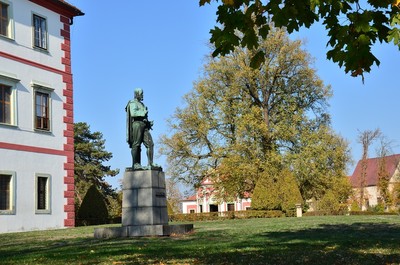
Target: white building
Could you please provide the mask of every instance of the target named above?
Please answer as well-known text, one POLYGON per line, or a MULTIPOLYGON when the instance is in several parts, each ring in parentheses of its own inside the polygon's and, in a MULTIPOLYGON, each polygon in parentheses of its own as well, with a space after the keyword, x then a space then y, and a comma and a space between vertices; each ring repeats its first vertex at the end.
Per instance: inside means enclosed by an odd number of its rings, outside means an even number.
POLYGON ((74 204, 74 171, 73 134, 73 94, 70 43, 70 26, 75 16, 84 15, 80 10, 62 0, 0 0, 0 232, 20 231, 69 227, 74 226, 75 219, 74 204))
POLYGON ((217 201, 215 195, 216 191, 213 184, 212 180, 209 178, 205 178, 202 182, 200 186, 197 190, 196 194, 186 199, 181 201, 182 209, 183 214, 193 213, 212 212, 240 211, 247 210, 251 208, 251 197, 246 193, 243 199, 238 197, 234 200, 230 201, 217 201))

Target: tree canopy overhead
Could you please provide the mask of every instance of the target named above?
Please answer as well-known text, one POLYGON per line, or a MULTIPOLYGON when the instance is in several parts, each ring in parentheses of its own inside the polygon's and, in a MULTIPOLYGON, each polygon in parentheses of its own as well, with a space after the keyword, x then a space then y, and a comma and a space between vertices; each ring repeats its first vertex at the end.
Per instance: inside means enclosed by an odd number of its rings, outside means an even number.
MULTIPOLYGON (((326 45, 332 47, 327 53, 327 58, 338 64, 346 73, 350 72, 352 76, 363 76, 363 72, 370 72, 372 64, 379 66, 380 61, 371 51, 371 47, 377 42, 392 43, 400 47, 400 0, 309 0, 305 1, 293 0, 272 0, 268 1, 254 0, 222 0, 218 7, 217 20, 222 26, 211 30, 211 42, 216 46, 212 56, 225 55, 233 51, 238 46, 253 49, 258 47, 258 36, 266 38, 270 29, 270 22, 279 27, 285 27, 289 33, 297 31, 303 26, 308 28, 316 22, 321 21, 327 30, 329 41, 326 45)), ((252 66, 258 68, 264 60, 265 54, 261 49, 252 56, 252 66)), ((220 2, 216 0, 200 0, 198 4, 202 6, 213 1, 220 2)))

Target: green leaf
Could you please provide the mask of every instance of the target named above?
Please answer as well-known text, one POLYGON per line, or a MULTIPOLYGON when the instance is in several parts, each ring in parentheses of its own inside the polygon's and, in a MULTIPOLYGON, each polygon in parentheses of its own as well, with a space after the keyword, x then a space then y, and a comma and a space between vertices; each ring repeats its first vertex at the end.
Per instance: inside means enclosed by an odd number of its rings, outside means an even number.
MULTIPOLYGON (((298 31, 301 26, 309 27, 316 21, 322 19, 326 29, 329 40, 328 44, 335 49, 327 52, 327 56, 341 67, 345 65, 345 73, 351 72, 355 75, 361 75, 365 71, 369 71, 372 64, 377 62, 371 54, 371 48, 376 41, 385 42, 391 42, 400 47, 400 41, 398 25, 400 25, 400 0, 369 0, 365 1, 351 0, 310 0, 306 1, 292 0, 271 0, 267 1, 251 0, 213 0, 219 3, 217 14, 217 22, 221 23, 223 29, 219 31, 213 30, 211 40, 215 47, 214 55, 226 55, 237 47, 247 47, 252 50, 257 47, 256 42, 257 38, 267 39, 269 30, 267 22, 272 21, 276 27, 284 27, 289 32, 298 31), (241 40, 236 36, 240 34, 241 40), (344 58, 342 52, 346 52, 344 58)), ((260 59, 256 56, 252 61, 252 65, 259 65, 260 59)), ((211 0, 200 0, 200 5, 213 2, 211 0)))
POLYGON ((365 34, 361 34, 358 38, 358 42, 362 45, 369 45, 370 43, 370 38, 366 35, 365 34))
POLYGON ((388 36, 387 38, 388 42, 393 42, 394 44, 399 46, 399 50, 400 48, 400 32, 398 28, 393 28, 393 29, 389 31, 388 36))
POLYGON ((206 4, 206 3, 210 4, 211 0, 200 0, 199 2, 199 6, 202 6, 206 4))
POLYGON ((256 69, 260 67, 261 65, 265 60, 265 52, 263 51, 258 51, 251 59, 250 66, 254 69, 256 69))
POLYGON ((270 28, 268 24, 267 24, 263 26, 259 29, 258 33, 264 40, 267 36, 270 28))
POLYGON ((393 28, 395 25, 399 25, 400 23, 400 14, 395 14, 392 18, 390 24, 393 28))

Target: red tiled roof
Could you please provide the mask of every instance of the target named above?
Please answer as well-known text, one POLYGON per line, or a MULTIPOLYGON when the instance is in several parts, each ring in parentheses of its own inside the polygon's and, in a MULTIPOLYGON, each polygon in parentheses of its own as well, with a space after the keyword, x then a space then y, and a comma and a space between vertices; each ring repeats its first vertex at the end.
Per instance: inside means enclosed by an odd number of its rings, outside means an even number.
MULTIPOLYGON (((376 158, 371 158, 367 159, 367 169, 365 182, 365 186, 376 186, 378 181, 378 174, 380 157, 376 158)), ((398 165, 400 161, 400 154, 395 154, 397 155, 385 156, 386 162, 386 169, 389 175, 389 176, 393 176, 398 165)), ((361 163, 362 159, 357 164, 355 169, 350 179, 351 185, 354 187, 360 187, 361 163)))
POLYGON ((84 15, 84 13, 76 7, 75 6, 70 4, 66 1, 62 0, 53 0, 57 2, 58 2, 62 5, 64 5, 64 7, 70 10, 74 13, 75 16, 80 16, 84 15))
POLYGON ((84 15, 84 13, 76 7, 68 3, 67 1, 63 0, 30 0, 30 1, 47 8, 56 12, 62 13, 66 15, 71 17, 84 15))
POLYGON ((181 201, 196 201, 196 195, 191 195, 193 196, 190 196, 183 200, 181 201))

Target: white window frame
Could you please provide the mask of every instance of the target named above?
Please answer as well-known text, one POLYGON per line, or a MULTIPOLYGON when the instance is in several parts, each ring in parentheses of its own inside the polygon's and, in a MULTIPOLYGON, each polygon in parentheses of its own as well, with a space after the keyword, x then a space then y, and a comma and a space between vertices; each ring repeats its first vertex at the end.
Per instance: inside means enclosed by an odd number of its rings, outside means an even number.
POLYGON ((52 94, 54 90, 54 89, 50 87, 50 85, 45 84, 35 81, 30 84, 33 88, 33 127, 35 131, 46 132, 52 132, 52 126, 53 122, 52 115, 52 94), (36 123, 36 94, 37 92, 45 94, 48 94, 48 105, 49 103, 48 110, 48 116, 49 121, 48 130, 47 129, 43 129, 37 128, 36 123))
POLYGON ((10 199, 10 206, 8 210, 0 210, 0 215, 15 215, 16 211, 16 172, 12 171, 2 170, 0 170, 0 175, 6 175, 11 176, 10 187, 10 195, 9 193, 10 199))
POLYGON ((36 173, 35 176, 35 214, 51 214, 51 188, 52 185, 51 176, 50 174, 36 173), (47 178, 46 187, 46 199, 45 197, 46 203, 46 208, 44 209, 39 209, 38 206, 39 199, 38 188, 38 183, 39 178, 47 178))
POLYGON ((47 51, 49 50, 49 46, 48 27, 48 20, 46 16, 40 15, 36 13, 32 13, 32 45, 34 49, 37 49, 43 51, 47 51), (36 34, 35 21, 35 17, 38 17, 44 20, 45 22, 45 29, 44 36, 45 34, 43 41, 42 39, 39 41, 44 42, 44 43, 37 45, 36 44, 35 40, 36 40, 35 36, 36 34))
POLYGON ((7 0, 0 0, 0 2, 8 6, 7 12, 8 18, 8 24, 7 31, 7 35, 4 35, 0 34, 0 37, 7 39, 14 40, 14 26, 13 11, 13 7, 12 2, 11 2, 7 0))
POLYGON ((21 80, 18 79, 14 76, 10 74, 0 72, 0 84, 2 84, 11 87, 11 97, 10 101, 11 105, 11 112, 10 123, 0 123, 0 125, 15 126, 17 126, 17 91, 16 87, 17 83, 21 80))

